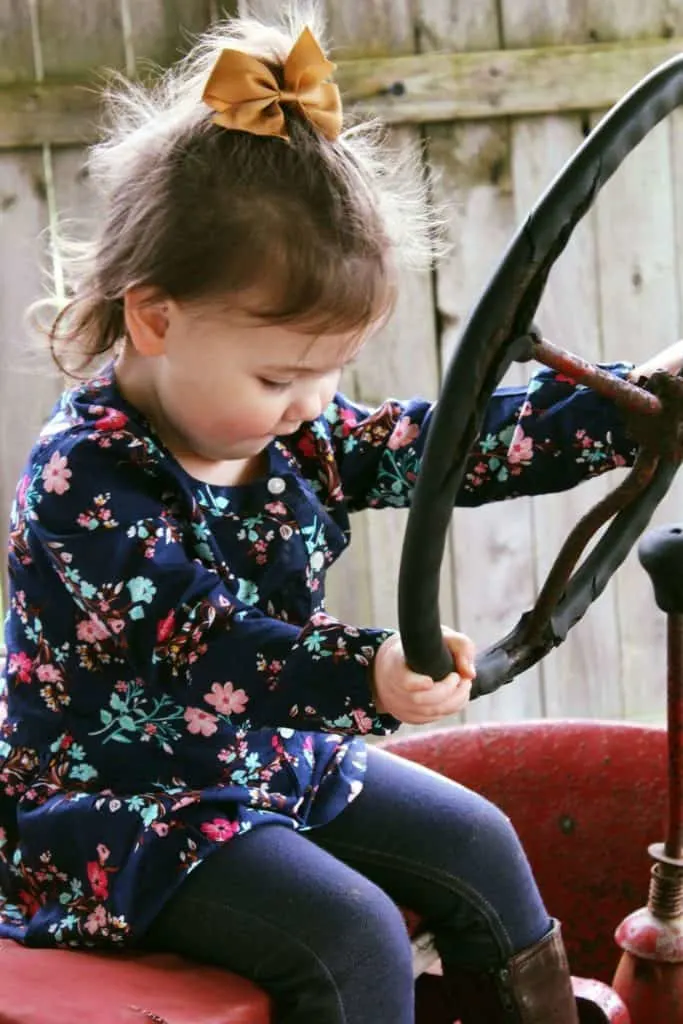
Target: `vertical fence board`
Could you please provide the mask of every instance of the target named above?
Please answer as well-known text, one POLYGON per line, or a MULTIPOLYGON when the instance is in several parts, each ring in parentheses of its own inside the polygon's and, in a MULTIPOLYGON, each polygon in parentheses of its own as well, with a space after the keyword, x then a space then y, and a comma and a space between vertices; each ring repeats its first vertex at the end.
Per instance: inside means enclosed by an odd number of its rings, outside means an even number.
MULTIPOLYGON (((366 345, 353 376, 350 391, 358 400, 374 405, 390 395, 401 397, 416 395, 434 399, 438 391, 438 363, 431 280, 429 274, 404 272, 400 283, 398 307, 390 324, 366 345)), ((387 509, 379 513, 371 511, 354 516, 352 548, 330 576, 330 609, 340 615, 341 594, 359 593, 363 587, 370 588, 370 622, 393 626, 397 624, 396 595, 399 564, 406 512, 387 509)), ((333 51, 347 56, 371 52, 410 53, 414 47, 414 27, 409 3, 356 1, 343 6, 335 3, 328 5, 333 51)), ((447 563, 441 579, 441 608, 444 622, 453 621, 451 577, 447 563)), ((417 128, 395 129, 389 136, 389 144, 398 149, 414 145, 420 140, 417 128)), ((349 608, 345 608, 357 622, 363 608, 349 608)))
POLYGON ((344 4, 335 0, 326 0, 325 9, 330 40, 336 52, 346 60, 356 56, 410 53, 414 51, 414 27, 413 14, 410 0, 345 0, 344 4))
POLYGON ((57 396, 54 381, 46 374, 36 373, 36 360, 29 348, 24 321, 25 308, 41 294, 41 268, 45 253, 42 233, 48 221, 42 154, 35 150, 0 155, 0 358, 3 366, 0 375, 0 518, 6 524, 20 470, 39 427, 57 396))
MULTIPOLYGON (((39 424, 54 400, 55 390, 51 381, 35 373, 35 360, 29 348, 24 322, 25 307, 41 294, 41 264, 44 257, 43 232, 48 220, 42 151, 17 151, 0 155, 0 359, 2 366, 0 377, 0 519, 6 525, 19 473, 39 424)), ((9 79, 32 79, 36 72, 29 4, 0 1, 0 53, 4 75, 9 79)), ((6 582, 4 567, 0 574, 0 586, 4 590, 6 582)))
MULTIPOLYGON (((437 175, 437 197, 447 206, 452 252, 439 270, 438 303, 443 324, 442 349, 444 361, 449 359, 469 309, 505 249, 514 226, 509 173, 509 140, 507 126, 479 124, 454 127, 433 125, 430 131, 430 156, 437 175)), ((529 499, 522 499, 509 503, 455 510, 453 532, 458 627, 470 634, 481 649, 506 633, 533 598, 533 553, 529 499)), ((514 684, 469 705, 466 716, 469 721, 537 716, 540 712, 538 670, 534 668, 514 684)), ((522 376, 517 368, 508 376, 508 384, 522 376)))
MULTIPOLYGON (((596 205, 602 322, 607 357, 642 360, 673 341, 681 328, 677 286, 672 169, 672 121, 667 121, 652 132, 629 157, 603 191, 596 205)), ((626 716, 640 718, 660 717, 663 713, 665 685, 664 617, 655 607, 650 584, 634 552, 618 573, 614 585, 620 618, 621 670, 626 716)), ((644 4, 634 0, 586 0, 587 17, 590 21, 592 38, 616 40, 667 34, 672 14, 677 7, 679 19, 682 5, 656 0, 644 4)), ((661 522, 679 518, 683 492, 681 474, 654 519, 661 522)))
MULTIPOLYGON (((509 132, 506 122, 428 126, 430 160, 435 174, 435 194, 447 217, 450 252, 437 273, 437 305, 443 329, 440 354, 444 363, 448 362, 467 314, 508 243, 514 227, 509 164, 509 132)), ((455 511, 453 531, 457 624, 482 648, 505 633, 532 599, 533 563, 529 502, 522 500, 510 504, 455 511)), ((420 22, 422 47, 432 49, 495 49, 500 45, 498 17, 495 3, 433 4, 427 0, 421 4, 420 22)), ((472 703, 465 714, 468 721, 537 716, 540 712, 538 669, 532 669, 523 680, 472 703)), ((514 369, 506 382, 521 378, 521 372, 514 369)))
POLYGON ((46 74, 72 74, 85 69, 99 71, 103 67, 124 68, 126 63, 120 0, 38 0, 38 21, 43 64, 46 74))
POLYGON ((680 0, 600 0, 585 0, 585 14, 591 41, 604 41, 629 40, 641 38, 654 38, 671 34, 672 18, 678 12, 679 21, 681 16, 680 0))
MULTIPOLYGON (((171 64, 190 48, 196 36, 210 24, 213 9, 210 0, 145 0, 144 4, 136 0, 121 0, 126 6, 131 32, 131 43, 138 73, 142 70, 139 62, 150 62, 162 66, 171 64)), ((231 5, 223 4, 226 15, 231 5)))
MULTIPOLYGON (((598 240, 601 271, 601 308, 607 356, 639 361, 673 341, 678 333, 679 312, 674 277, 674 219, 670 167, 670 125, 663 124, 653 131, 629 157, 603 191, 597 206, 598 240)), ((615 583, 621 626, 621 670, 628 716, 649 716, 663 707, 664 679, 664 620, 655 608, 650 584, 633 553, 618 573, 615 583)), ((682 490, 680 477, 654 519, 661 522, 680 513, 682 490)))
MULTIPOLYGON (((548 656, 542 663, 544 709, 549 715, 616 716, 621 712, 622 696, 619 675, 619 635, 615 592, 610 587, 571 634, 561 649, 548 656)), ((583 220, 552 272, 536 318, 548 337, 596 362, 602 358, 598 301, 594 219, 591 214, 583 220)), ((513 173, 517 222, 523 218, 556 173, 584 139, 579 116, 550 116, 516 119, 512 125, 513 173)), ((584 41, 588 32, 584 10, 577 4, 538 5, 532 0, 504 0, 502 7, 504 40, 507 46, 537 46, 584 41)), ((535 498, 533 503, 535 568, 539 584, 545 577, 561 545, 575 523, 617 480, 588 482, 572 492, 535 498)))
POLYGON ((568 44, 584 42, 591 32, 590 26, 586 22, 585 3, 578 3, 574 0, 556 0, 551 4, 539 4, 531 0, 501 0, 501 26, 504 47, 512 49, 555 43, 564 43, 568 44))
POLYGON ((57 211, 57 219, 55 230, 57 239, 62 232, 70 239, 88 240, 92 237, 96 228, 97 218, 99 211, 99 202, 89 179, 87 167, 87 150, 79 147, 56 149, 52 155, 52 163, 54 182, 54 194, 57 211))
POLYGON ((0 0, 0 80, 31 79, 34 75, 33 48, 30 9, 26 0, 0 0))
POLYGON ((497 48, 500 43, 498 6, 496 0, 467 0, 456 3, 451 0, 420 0, 418 6, 417 23, 419 47, 422 52, 432 52, 472 50, 488 50, 497 48))

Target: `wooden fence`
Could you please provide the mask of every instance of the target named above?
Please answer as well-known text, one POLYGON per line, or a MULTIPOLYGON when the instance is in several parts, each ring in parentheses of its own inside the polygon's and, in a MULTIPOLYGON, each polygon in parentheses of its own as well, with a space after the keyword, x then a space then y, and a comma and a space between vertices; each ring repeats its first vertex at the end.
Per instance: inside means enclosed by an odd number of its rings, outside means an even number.
MULTIPOLYGON (((345 101, 386 118, 398 145, 420 142, 435 177, 435 198, 447 201, 452 252, 434 275, 406 276, 396 317, 346 381, 347 391, 371 403, 391 395, 437 397, 442 366, 453 348, 462 321, 522 216, 603 112, 647 71, 682 48, 683 0, 586 0, 547 4, 530 0, 325 0, 345 101)), ((204 0, 0 0, 0 512, 4 521, 21 462, 60 385, 45 361, 28 359, 22 316, 27 303, 41 293, 41 268, 47 258, 43 230, 56 212, 80 218, 97 215, 84 168, 84 145, 97 136, 97 101, 93 75, 107 65, 135 75, 144 60, 165 64, 187 45, 188 37, 231 6, 204 0)), ((676 113, 647 138, 604 191, 553 272, 538 318, 548 336, 592 359, 644 358, 681 334, 681 255, 683 251, 683 114, 676 113)), ((511 686, 472 705, 469 720, 553 716, 653 717, 661 714, 664 697, 664 625, 642 571, 633 557, 562 648, 511 686)), ((468 631, 481 646, 504 633, 528 605, 571 523, 617 480, 615 474, 569 494, 456 512, 442 583, 442 620, 468 631)), ((397 511, 358 515, 352 550, 331 575, 330 608, 350 621, 395 625, 395 588, 405 514, 397 511)), ((662 521, 680 518, 682 482, 678 482, 657 518, 662 521)), ((278 0, 251 3, 256 14, 278 12, 278 0)))

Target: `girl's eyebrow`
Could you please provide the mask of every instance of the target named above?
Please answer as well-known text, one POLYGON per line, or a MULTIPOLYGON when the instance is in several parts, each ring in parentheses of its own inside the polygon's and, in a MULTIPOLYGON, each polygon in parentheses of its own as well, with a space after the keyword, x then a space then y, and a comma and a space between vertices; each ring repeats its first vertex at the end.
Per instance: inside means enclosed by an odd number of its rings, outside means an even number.
POLYGON ((341 369, 354 363, 357 357, 353 357, 338 365, 327 367, 308 367, 302 364, 290 365, 270 365, 263 368, 263 372, 270 372, 284 374, 315 375, 328 373, 334 370, 341 369))

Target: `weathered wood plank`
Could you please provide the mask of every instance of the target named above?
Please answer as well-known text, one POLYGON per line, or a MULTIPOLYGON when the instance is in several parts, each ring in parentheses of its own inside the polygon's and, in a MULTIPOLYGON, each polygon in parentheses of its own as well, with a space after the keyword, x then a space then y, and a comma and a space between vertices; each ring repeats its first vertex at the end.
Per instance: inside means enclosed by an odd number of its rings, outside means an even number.
POLYGON ((99 209, 98 198, 91 185, 87 167, 87 151, 80 148, 56 150, 52 157, 52 164, 54 180, 54 192, 58 224, 63 225, 70 238, 88 239, 96 228, 99 209))
POLYGON ((610 106, 642 77, 663 61, 679 54, 683 46, 681 38, 659 42, 571 46, 449 54, 433 54, 340 62, 337 78, 347 101, 356 106, 361 116, 371 111, 387 123, 444 121, 504 117, 553 111, 580 111, 610 106))
POLYGON ((41 266, 46 258, 42 233, 48 222, 45 182, 41 152, 19 152, 11 155, 0 155, 0 318, 0 361, 3 369, 0 375, 0 521, 4 532, 20 470, 41 423, 58 393, 53 378, 46 371, 47 361, 43 353, 34 352, 29 343, 24 322, 26 306, 41 295, 41 266))
MULTIPOLYGON (((623 695, 616 667, 619 662, 619 632, 614 588, 610 588, 571 633, 562 648, 543 660, 544 708, 551 717, 618 717, 622 711, 623 695)), ((553 271, 536 319, 548 337, 595 362, 602 358, 598 304, 599 274, 595 256, 595 240, 593 218, 589 216, 581 224, 553 271)), ((574 118, 542 118, 514 123, 513 138, 515 195, 518 220, 522 218, 562 165, 583 141, 581 127, 574 118)), ((594 481, 560 495, 550 495, 534 499, 536 573, 540 583, 544 579, 563 542, 580 517, 617 483, 616 479, 594 481)))
POLYGON ((355 56, 369 56, 412 54, 415 48, 415 35, 412 5, 401 0, 348 0, 343 3, 337 1, 326 3, 328 34, 336 56, 347 60, 355 56))
MULTIPOLYGON (((671 342, 680 330, 675 251, 671 140, 672 120, 656 129, 627 160, 607 186, 596 204, 601 285, 601 313, 606 355, 639 360, 671 342)), ((620 621, 621 676, 625 699, 624 712, 628 717, 649 718, 662 715, 665 705, 664 617, 655 607, 649 582, 634 553, 618 573, 614 584, 620 621)), ((629 40, 666 33, 680 26, 683 7, 678 0, 650 0, 646 5, 635 0, 586 0, 586 18, 591 22, 591 38, 629 40)), ((679 518, 683 492, 681 475, 654 520, 660 522, 679 518)))
MULTIPOLYGON (((680 326, 675 275, 674 216, 671 176, 670 124, 665 123, 653 131, 627 160, 601 194, 596 205, 601 288, 601 309, 606 355, 640 361, 675 340, 680 326)), ((616 576, 615 585, 620 621, 621 675, 625 698, 624 712, 630 717, 648 716, 664 707, 664 618, 655 608, 650 584, 634 552, 616 576)), ((655 517, 659 522, 679 519, 683 496, 683 481, 679 479, 655 517)))
MULTIPOLYGON (((335 50, 337 56, 347 59, 357 54, 380 56, 414 52, 414 36, 412 15, 410 5, 402 0, 346 0, 342 3, 330 1, 318 4, 324 16, 326 31, 326 44, 335 50)), ((249 13, 266 21, 277 21, 283 12, 282 0, 239 0, 239 13, 249 13)))
MULTIPOLYGON (((440 341, 442 364, 449 360, 467 314, 508 243, 514 227, 509 164, 509 129, 504 122, 427 126, 429 160, 435 174, 435 200, 445 209, 451 252, 438 268, 436 302, 442 329, 440 341)), ((532 598, 530 503, 522 501, 503 507, 499 505, 475 509, 458 509, 454 512, 452 536, 457 616, 455 623, 483 648, 505 633, 532 598)), ((419 20, 421 45, 426 48, 496 48, 500 41, 497 8, 495 1, 434 4, 426 0, 421 5, 419 20)), ((470 704, 464 716, 467 721, 532 717, 540 715, 539 671, 535 668, 516 684, 470 704)), ((520 380, 523 371, 513 370, 507 381, 520 380)))
MULTIPOLYGON (((124 15, 124 28, 128 47, 135 62, 136 74, 144 76, 145 66, 150 62, 163 67, 171 64, 189 49, 197 35, 207 27, 212 19, 213 9, 210 0, 145 0, 144 4, 135 0, 122 0, 124 15)), ((227 15, 229 4, 222 4, 222 8, 227 15)))
POLYGON ((26 0, 0 0, 0 83, 7 80, 33 79, 35 73, 31 18, 30 8, 26 0))
MULTIPOLYGON (((431 278, 429 273, 407 272, 402 274, 396 311, 390 324, 368 343, 354 371, 354 396, 373 407, 390 396, 436 398, 439 387, 439 364, 431 278)), ((370 538, 365 566, 369 585, 372 593, 374 619, 394 627, 397 623, 396 599, 399 562, 407 512, 395 510, 365 513, 370 538)), ((441 609, 444 622, 454 623, 452 579, 447 555, 441 578, 441 609)), ((410 129, 394 129, 390 143, 398 149, 415 143, 410 129)))
POLYGON ((591 38, 590 31, 586 26, 586 12, 584 3, 577 3, 572 0, 564 0, 551 4, 539 4, 529 0, 521 0, 520 4, 512 0, 504 0, 501 4, 501 32, 504 46, 511 48, 545 47, 559 43, 570 44, 583 43, 591 38))
POLYGON ((588 38, 597 41, 608 41, 662 38, 670 37, 681 17, 681 7, 680 0, 647 0, 647 4, 639 0, 585 0, 585 14, 588 38))
POLYGON ((38 20, 41 56, 45 75, 74 75, 85 69, 89 70, 104 66, 125 68, 126 60, 120 3, 109 0, 38 0, 38 20))
POLYGON ((97 84, 59 84, 52 82, 48 84, 31 83, 23 87, 12 86, 6 89, 0 89, 0 150, 8 150, 37 147, 45 144, 68 146, 96 141, 99 133, 101 103, 97 84))
MULTIPOLYGON (((417 394, 434 399, 438 391, 438 360, 430 275, 404 272, 400 283, 398 308, 390 324, 368 344, 354 371, 351 395, 374 406, 389 396, 408 397, 417 394)), ((335 611, 342 591, 349 590, 357 593, 365 588, 370 596, 370 622, 391 626, 397 624, 396 595, 399 563, 406 513, 388 509, 379 513, 370 511, 354 517, 354 542, 351 550, 330 578, 330 607, 335 611)), ((339 18, 334 26, 336 47, 354 48, 370 31, 376 47, 408 49, 412 47, 414 36, 409 2, 389 4, 384 0, 375 3, 352 5, 345 18, 339 18)), ((442 613, 445 622, 453 619, 451 578, 448 564, 442 574, 442 613)), ((390 144, 399 149, 416 142, 415 130, 405 129, 392 135, 390 144)), ((330 13, 340 12, 340 4, 329 4, 330 13)))
POLYGON ((417 48, 421 54, 434 54, 445 51, 466 52, 496 50, 501 44, 497 0, 466 0, 456 3, 451 0, 422 0, 418 5, 416 20, 417 48))
MULTIPOLYGON (((45 179, 41 152, 18 152, 8 155, 0 153, 0 363, 2 367, 0 379, 0 531, 6 535, 9 512, 21 467, 42 417, 51 403, 53 392, 51 383, 44 380, 29 347, 24 322, 26 306, 40 294, 41 275, 40 266, 45 254, 42 232, 48 222, 45 179)), ((17 80, 35 77, 38 64, 29 4, 0 0, 0 59, 4 75, 17 80)), ((0 590, 6 594, 5 566, 0 569, 0 590)))
MULTIPOLYGON (((508 244, 514 226, 509 159, 509 133, 506 125, 431 126, 429 144, 430 160, 437 174, 436 198, 447 207, 449 236, 453 249, 438 271, 437 305, 444 326, 441 342, 444 363, 450 358, 468 312, 508 244)), ((455 510, 453 523, 455 576, 457 600, 457 625, 482 648, 504 635, 532 602, 534 577, 531 511, 529 500, 520 500, 510 504, 455 510)), ((465 715, 468 721, 537 717, 541 712, 538 668, 534 668, 521 680, 471 704, 465 715)), ((517 368, 508 375, 507 383, 519 382, 526 373, 517 368)))
MULTIPOLYGON (((619 640, 615 591, 611 587, 570 635, 561 649, 544 659, 541 665, 544 711, 551 716, 617 717, 622 712, 623 698, 618 672, 619 640)), ((598 268, 596 264, 594 219, 591 215, 583 220, 552 272, 536 320, 550 338, 596 362, 602 357, 598 303, 598 268)), ((580 118, 566 115, 519 118, 512 123, 513 173, 517 221, 521 220, 574 150, 584 141, 580 118)), ((533 0, 504 0, 501 9, 504 39, 507 45, 543 47, 561 42, 583 42, 591 35, 584 6, 573 4, 539 5, 533 0)), ((543 581, 562 544, 579 518, 616 482, 600 480, 562 494, 533 499, 535 569, 538 585, 543 581)))
MULTIPOLYGON (((377 116, 388 124, 413 124, 498 118, 555 112, 593 110, 609 107, 655 66, 681 52, 683 40, 679 38, 658 42, 592 45, 448 54, 429 54, 339 61, 337 76, 348 109, 362 117, 377 116)), ((47 82, 40 88, 14 81, 11 72, 0 78, 0 148, 13 148, 46 142, 64 146, 94 140, 97 132, 99 101, 92 82, 47 82)), ((344 54, 344 43, 338 43, 338 52, 344 54)))

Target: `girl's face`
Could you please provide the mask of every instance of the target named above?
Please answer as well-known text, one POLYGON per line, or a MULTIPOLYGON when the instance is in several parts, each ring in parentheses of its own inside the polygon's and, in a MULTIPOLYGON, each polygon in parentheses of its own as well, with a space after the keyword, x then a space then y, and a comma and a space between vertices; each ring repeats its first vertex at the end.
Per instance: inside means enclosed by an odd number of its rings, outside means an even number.
POLYGON ((355 357, 365 340, 357 333, 316 336, 291 327, 265 323, 245 313, 222 314, 200 313, 168 299, 158 311, 146 306, 141 324, 133 314, 127 320, 135 352, 130 353, 127 380, 131 382, 130 362, 136 362, 138 382, 148 381, 144 393, 135 395, 135 386, 126 388, 129 397, 149 415, 167 444, 211 462, 249 459, 261 452, 275 436, 293 433, 299 426, 320 416, 336 392, 343 366, 355 357))

